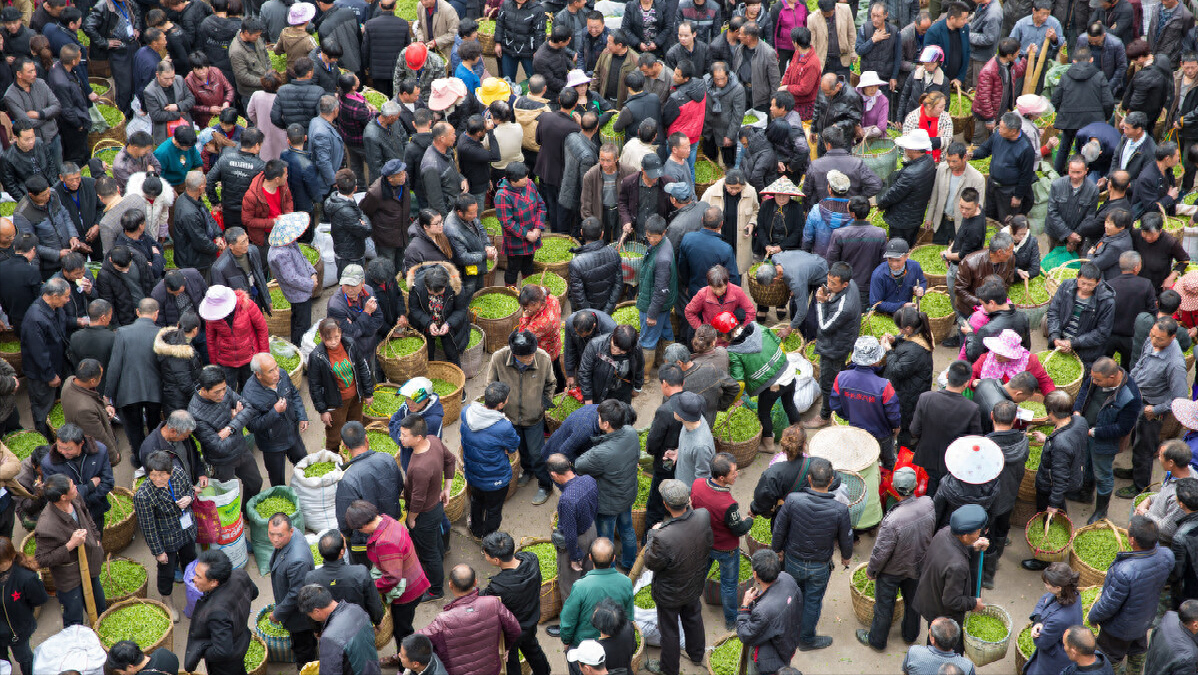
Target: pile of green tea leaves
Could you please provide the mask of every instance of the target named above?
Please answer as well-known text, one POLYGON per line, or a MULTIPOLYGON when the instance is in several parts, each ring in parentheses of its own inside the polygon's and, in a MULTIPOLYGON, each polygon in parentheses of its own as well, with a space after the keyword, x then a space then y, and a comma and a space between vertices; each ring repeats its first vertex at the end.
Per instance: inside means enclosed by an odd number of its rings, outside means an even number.
POLYGON ((772 543, 772 535, 771 524, 768 518, 758 516, 754 518, 749 535, 752 539, 768 546, 772 543))
POLYGON ((271 620, 270 616, 274 608, 273 602, 265 608, 257 622, 257 627, 262 635, 270 637, 288 637, 291 635, 284 626, 271 620))
POLYGON ((1017 305, 1036 306, 1048 303, 1051 297, 1045 287, 1045 277, 1041 275, 1028 281, 1025 289, 1025 284, 1019 283, 1013 284, 1008 290, 1009 301, 1017 305))
POLYGON ((32 536, 25 541, 23 551, 24 555, 29 558, 33 558, 36 553, 36 538, 32 536))
POLYGON ((4 353, 15 354, 20 352, 20 342, 16 340, 11 341, 0 341, 0 353, 4 353))
POLYGON ((651 594, 651 584, 647 584, 634 595, 634 605, 638 608, 647 610, 657 608, 651 594))
POLYGON ((280 287, 271 287, 270 290, 271 305, 272 309, 281 311, 291 309, 291 304, 286 298, 280 287))
POLYGON ((321 257, 319 251, 310 245, 300 243, 299 247, 302 254, 308 262, 314 266, 318 266, 322 264, 321 257))
MULTIPOLYGON (((865 566, 862 566, 854 572, 851 584, 864 596, 871 599, 875 598, 876 589, 874 580, 870 580, 867 575, 865 566)), ((900 588, 897 593, 898 598, 902 598, 902 592, 900 588)))
POLYGON ((704 185, 713 183, 723 176, 723 171, 713 161, 704 159, 695 162, 695 181, 696 185, 704 185))
POLYGON ((284 354, 281 350, 282 346, 288 344, 283 341, 272 340, 270 344, 271 348, 271 354, 280 368, 287 373, 293 372, 301 366, 302 359, 298 351, 289 356, 284 354))
POLYGON ((433 391, 437 396, 442 398, 447 397, 458 391, 459 387, 453 383, 439 378, 432 378, 431 381, 433 385, 433 391))
POLYGON ((926 313, 931 318, 939 318, 947 316, 953 313, 952 302, 946 293, 939 291, 929 291, 924 294, 919 306, 921 310, 926 313))
POLYGON ((336 469, 336 464, 331 461, 323 461, 321 462, 315 462, 309 465, 304 471, 304 475, 308 478, 315 478, 320 477, 336 469))
POLYGON ((1078 272, 1078 266, 1074 264, 1066 263, 1053 269, 1049 273, 1053 278, 1059 281, 1063 281, 1067 279, 1076 279, 1078 272))
POLYGON ((101 103, 96 106, 99 110, 102 116, 109 127, 114 129, 124 124, 124 116, 117 107, 101 103))
MULTIPOLYGON (((786 338, 780 342, 780 347, 782 351, 788 353, 797 351, 801 349, 803 344, 803 340, 801 335, 797 330, 791 332, 786 338)), ((777 329, 770 329, 775 335, 778 333, 777 329)))
POLYGON ((1025 462, 1025 471, 1034 473, 1039 469, 1043 446, 1041 445, 1029 445, 1029 454, 1027 459, 1025 462))
MULTIPOLYGON (((743 583, 752 578, 751 560, 743 552, 740 555, 741 560, 738 568, 738 583, 743 583)), ((710 580, 719 581, 720 577, 720 569, 718 561, 713 561, 706 579, 710 580)))
POLYGON ((400 358, 412 355, 416 353, 425 346, 425 338, 419 335, 408 335, 406 336, 393 338, 384 343, 382 355, 387 358, 400 358))
POLYGON ((105 562, 99 575, 105 597, 110 600, 136 592, 147 581, 147 571, 143 566, 133 561, 124 559, 115 559, 105 562))
POLYGON ((916 246, 910 253, 910 259, 917 262, 925 274, 941 275, 942 276, 947 274, 947 263, 941 256, 941 252, 947 249, 947 246, 930 244, 926 245, 916 246))
POLYGON ((871 316, 862 320, 860 332, 860 336, 872 336, 881 339, 884 335, 891 334, 897 334, 899 331, 891 317, 880 313, 875 313, 871 316))
POLYGON ((742 126, 754 124, 760 120, 757 116, 750 113, 751 114, 745 114, 742 120, 742 126))
POLYGON ((391 439, 388 433, 375 429, 369 429, 366 433, 369 447, 374 451, 381 452, 394 456, 398 454, 400 446, 391 439))
POLYGON ((285 497, 277 496, 270 496, 260 501, 255 508, 260 517, 264 519, 268 519, 276 513, 283 513, 289 515, 296 513, 296 507, 295 503, 285 497))
POLYGON ((451 496, 456 496, 461 494, 466 488, 466 481, 460 467, 455 474, 451 484, 451 490, 450 492, 451 496))
POLYGON ((1054 518, 1049 526, 1047 538, 1043 526, 1045 515, 1040 513, 1027 524, 1027 537, 1032 546, 1037 550, 1045 552, 1058 552, 1065 548, 1069 543, 1071 535, 1071 527, 1065 518, 1054 518))
POLYGON ((1048 350, 1037 353, 1038 358, 1050 377, 1057 386, 1062 386, 1079 380, 1083 373, 1083 366, 1081 360, 1075 353, 1053 352, 1053 350, 1048 350))
POLYGON ((132 497, 114 492, 110 492, 107 497, 110 508, 105 517, 106 529, 124 521, 134 513, 134 509, 132 497))
POLYGON ((541 245, 534 255, 534 261, 544 264, 563 263, 573 259, 573 254, 568 250, 576 244, 568 237, 544 237, 540 239, 541 245))
POLYGON ((1079 594, 1082 605, 1083 613, 1083 624, 1089 628, 1093 628, 1090 624, 1088 618, 1090 610, 1100 597, 1102 589, 1102 586, 1092 586, 1081 590, 1079 594))
POLYGON ((1178 233, 1191 224, 1190 218, 1171 216, 1166 218, 1163 227, 1164 230, 1172 233, 1178 233))
POLYGON ((868 217, 868 221, 872 224, 885 230, 888 230, 888 224, 885 220, 885 216, 883 212, 876 208, 872 208, 868 217))
POLYGON ((741 641, 734 635, 716 646, 709 656, 711 670, 714 675, 738 675, 742 648, 741 641))
POLYGON ((568 416, 583 406, 582 402, 564 392, 554 395, 552 400, 554 407, 548 409, 546 413, 548 417, 557 421, 564 421, 568 416))
POLYGON ((498 218, 494 216, 489 216, 481 218, 481 223, 488 235, 495 237, 502 235, 502 226, 498 218))
POLYGON ((480 35, 488 35, 493 36, 495 33, 495 20, 491 19, 479 19, 478 24, 479 26, 478 31, 480 35))
POLYGON ((644 255, 643 251, 627 249, 619 249, 619 257, 632 260, 635 259, 643 259, 644 255))
POLYGON ((61 402, 62 401, 57 401, 48 414, 47 419, 48 425, 53 429, 57 429, 61 427, 65 424, 65 417, 61 402))
POLYGON ((392 386, 384 386, 375 388, 372 404, 364 409, 364 413, 374 417, 389 417, 399 410, 404 401, 403 397, 399 395, 397 388, 392 386))
POLYGON ((804 355, 807 360, 814 364, 818 365, 820 357, 816 354, 817 340, 812 340, 804 347, 804 355))
MULTIPOLYGON (((638 471, 637 476, 637 495, 632 508, 635 510, 640 509, 645 510, 650 492, 653 478, 642 471, 638 471)), ((642 435, 642 440, 646 437, 642 435)))
POLYGON ((1113 529, 1107 527, 1100 527, 1083 531, 1074 538, 1073 545, 1073 550, 1077 557, 1093 568, 1100 571, 1106 571, 1113 562, 1118 552, 1130 550, 1130 545, 1124 534, 1120 533, 1120 539, 1116 540, 1113 529))
POLYGON ((962 117, 967 117, 972 115, 972 101, 968 98, 964 96, 950 96, 951 104, 949 108, 950 116, 959 118, 962 117))
POLYGON ((736 443, 750 440, 762 432, 762 427, 755 411, 750 410, 746 407, 740 406, 728 411, 718 412, 712 430, 716 439, 725 442, 736 443))
POLYGON ((17 205, 17 202, 4 202, 0 204, 0 216, 9 217, 14 216, 17 205))
POLYGON ((980 613, 971 613, 966 619, 964 625, 964 632, 969 635, 988 643, 997 643, 1007 638, 1009 631, 1001 619, 980 613))
POLYGON ((567 283, 565 279, 559 275, 548 271, 544 271, 524 278, 521 283, 521 287, 528 285, 542 286, 548 288, 550 294, 556 296, 561 296, 565 294, 567 289, 567 283))
POLYGON ((601 137, 605 139, 616 139, 621 140, 624 138, 624 134, 621 130, 619 132, 614 129, 614 125, 618 116, 613 115, 603 127, 601 127, 600 132, 601 137))
POLYGON ((171 618, 160 607, 147 603, 136 603, 119 608, 106 616, 99 624, 96 631, 102 643, 106 649, 123 640, 131 640, 144 650, 149 649, 165 636, 172 626, 171 618))
POLYGON ((319 567, 322 563, 323 559, 319 551, 319 546, 318 542, 311 542, 309 546, 314 563, 319 567))
POLYGON ((18 458, 23 460, 29 457, 37 446, 49 444, 48 440, 38 432, 30 430, 17 430, 3 437, 2 441, 18 458))
MULTIPOLYGON (((1046 418, 1047 415, 1044 403, 1042 401, 1026 400, 1019 404, 1020 408, 1031 411, 1033 418, 1038 420, 1046 418)), ((1050 431, 1045 433, 1052 433, 1050 431)))
POLYGON ((636 305, 628 305, 614 311, 612 317, 618 325, 628 325, 639 328, 640 324, 640 317, 636 305))
POLYGON ((378 109, 389 100, 385 94, 372 89, 367 89, 362 92, 365 99, 368 103, 378 109))
POLYGON ((251 639, 250 643, 245 656, 244 661, 246 672, 251 673, 263 663, 266 656, 265 649, 262 643, 255 639, 251 639))
POLYGON ((1133 503, 1133 507, 1137 507, 1143 502, 1147 499, 1158 494, 1155 492, 1142 492, 1134 498, 1133 503))
POLYGON ((1020 654, 1026 659, 1030 659, 1031 655, 1035 652, 1035 648, 1034 641, 1031 634, 1031 630, 1032 626, 1028 625, 1020 633, 1017 639, 1017 647, 1020 654))
POLYGON ((285 73, 287 65, 287 54, 277 54, 272 51, 267 53, 270 59, 272 70, 273 70, 279 73, 285 73))
POLYGON ((520 550, 533 553, 537 556, 540 567, 542 583, 548 582, 557 577, 557 551, 553 544, 548 542, 543 542, 523 547, 520 550))
POLYGON ((471 301, 470 307, 476 311, 479 319, 496 320, 508 318, 520 310, 518 298, 502 293, 491 292, 480 295, 471 301))
MULTIPOLYGON (((174 248, 164 248, 162 252, 164 260, 164 265, 165 269, 177 269, 177 266, 175 262, 174 252, 174 248)), ((291 305, 287 304, 288 308, 291 305)), ((272 307, 277 307, 273 304, 272 307)), ((272 299, 274 296, 272 292, 272 299)))
POLYGON ((991 158, 987 157, 988 158, 970 160, 968 163, 984 175, 989 175, 989 170, 991 158))

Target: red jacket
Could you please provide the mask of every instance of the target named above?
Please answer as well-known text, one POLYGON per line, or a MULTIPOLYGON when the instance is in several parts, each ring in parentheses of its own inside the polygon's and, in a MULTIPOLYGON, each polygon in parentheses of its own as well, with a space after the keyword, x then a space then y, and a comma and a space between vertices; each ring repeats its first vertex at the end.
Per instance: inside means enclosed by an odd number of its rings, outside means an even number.
MULTIPOLYGON (((1056 390, 1056 385, 1048 374, 1035 353, 1030 355, 1026 368, 1026 371, 1031 373, 1037 380, 1039 392, 1044 396, 1056 390)), ((981 372, 986 355, 984 354, 974 362, 972 369, 972 377, 974 380, 981 379, 981 372)), ((1004 377, 1001 382, 1005 384, 1009 381, 1010 377, 1004 377)))
MULTIPOLYGON (((973 110, 976 115, 987 121, 995 120, 1000 106, 1003 92, 997 57, 992 57, 983 67, 978 76, 978 81, 973 103, 973 110)), ((1024 75, 1027 65, 1027 59, 1026 55, 1019 58, 1011 67, 1012 88, 1017 80, 1024 75)), ((1017 96, 1018 92, 1014 92, 1012 96, 1012 104, 1017 96)))
MULTIPOLYGON (((242 202, 242 224, 246 229, 252 243, 259 246, 265 245, 273 226, 274 219, 270 214, 270 209, 266 200, 264 187, 265 173, 261 172, 252 179, 249 187, 244 194, 242 202)), ((292 194, 288 185, 285 181, 280 188, 280 198, 281 214, 292 213, 295 209, 292 194)))
POLYGON ((696 144, 701 137, 705 119, 706 91, 702 78, 694 77, 687 82, 674 88, 663 106, 663 120, 667 126, 667 135, 679 132, 687 136, 691 144, 696 144))
POLYGON ((811 113, 818 94, 819 81, 821 74, 821 66, 814 49, 810 49, 805 56, 796 52, 788 66, 780 84, 795 98, 795 109, 803 118, 810 118, 811 113))
POLYGON ((237 367, 247 365, 255 354, 269 352, 268 330, 262 312, 251 298, 242 290, 236 290, 237 303, 232 316, 232 327, 227 319, 206 322, 206 336, 210 359, 214 365, 237 367))
POLYGON ((742 288, 733 284, 728 284, 725 293, 722 297, 716 297, 709 286, 705 286, 698 291, 686 306, 685 311, 686 318, 691 327, 696 329, 703 324, 711 324, 716 316, 725 311, 734 312, 737 307, 743 308, 746 318, 754 317, 756 312, 755 305, 748 297, 742 288))
POLYGON ((470 593, 448 603, 430 624, 418 632, 431 639, 435 653, 442 661, 448 675, 491 675, 502 672, 504 665, 500 641, 502 636, 508 648, 515 644, 522 631, 518 621, 497 596, 480 596, 476 589, 470 593))

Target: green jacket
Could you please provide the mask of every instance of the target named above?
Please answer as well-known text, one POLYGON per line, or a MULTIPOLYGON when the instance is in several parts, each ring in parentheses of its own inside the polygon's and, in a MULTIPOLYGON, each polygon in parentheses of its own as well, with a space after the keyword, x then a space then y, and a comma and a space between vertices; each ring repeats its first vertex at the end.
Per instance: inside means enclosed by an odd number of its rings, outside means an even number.
POLYGON ((591 570, 575 583, 560 613, 560 638, 564 644, 577 647, 583 640, 599 639, 599 631, 590 622, 596 605, 605 598, 609 597, 623 606, 626 615, 630 620, 634 616, 633 595, 633 587, 630 579, 613 568, 591 570))
POLYGON ((773 331, 755 323, 749 323, 754 331, 742 340, 729 345, 727 349, 729 360, 729 373, 732 378, 744 383, 744 392, 754 397, 772 384, 788 365, 786 354, 780 349, 780 341, 773 331))
POLYGON ((677 298, 678 274, 673 248, 669 239, 663 236, 660 242, 655 246, 650 247, 643 258, 638 274, 638 284, 637 309, 643 314, 655 317, 671 311, 677 298))

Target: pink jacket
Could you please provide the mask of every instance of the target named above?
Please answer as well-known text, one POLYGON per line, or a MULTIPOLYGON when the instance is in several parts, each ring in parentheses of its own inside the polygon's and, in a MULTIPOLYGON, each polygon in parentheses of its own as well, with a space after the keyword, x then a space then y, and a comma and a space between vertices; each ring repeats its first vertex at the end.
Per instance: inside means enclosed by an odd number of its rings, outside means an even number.
POLYGON ((504 662, 501 658, 504 645, 511 649, 522 632, 518 621, 497 596, 482 596, 475 590, 448 603, 432 622, 418 632, 429 637, 437 654, 449 675, 493 675, 503 670, 504 662))
POLYGON ((382 515, 380 524, 370 536, 367 543, 367 558, 383 575, 374 581, 380 595, 384 596, 402 581, 406 582, 403 593, 395 601, 402 604, 411 602, 419 598, 431 586, 417 558, 410 535, 405 525, 386 515, 382 515))
POLYGON ((754 318, 756 311, 755 304, 750 300, 742 288, 733 284, 728 284, 723 298, 714 295, 709 286, 703 286, 686 306, 685 311, 686 319, 693 329, 703 324, 711 324, 715 317, 724 311, 733 312, 739 307, 744 310, 746 319, 754 318))

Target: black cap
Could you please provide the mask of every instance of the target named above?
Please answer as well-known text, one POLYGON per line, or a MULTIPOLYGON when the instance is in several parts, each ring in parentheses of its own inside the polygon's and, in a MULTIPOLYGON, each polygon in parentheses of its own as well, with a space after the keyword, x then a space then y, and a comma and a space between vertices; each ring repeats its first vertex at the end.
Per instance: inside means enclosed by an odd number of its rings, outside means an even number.
POLYGON ((654 180, 661 178, 663 174, 663 166, 660 158, 655 154, 650 153, 644 156, 642 163, 642 168, 648 178, 654 180))
POLYGON ((531 355, 535 353, 538 347, 537 339, 534 334, 526 330, 518 330, 511 333, 508 341, 511 352, 516 356, 522 357, 531 355))
POLYGON ((189 125, 183 125, 176 129, 173 136, 174 140, 181 146, 186 148, 190 148, 195 146, 197 142, 197 138, 196 133, 193 127, 189 125))

